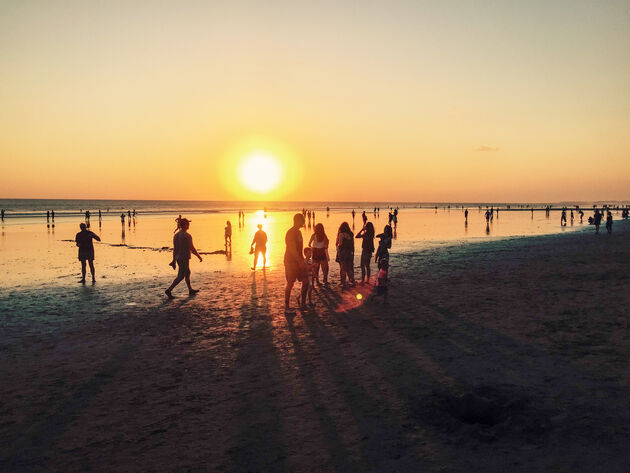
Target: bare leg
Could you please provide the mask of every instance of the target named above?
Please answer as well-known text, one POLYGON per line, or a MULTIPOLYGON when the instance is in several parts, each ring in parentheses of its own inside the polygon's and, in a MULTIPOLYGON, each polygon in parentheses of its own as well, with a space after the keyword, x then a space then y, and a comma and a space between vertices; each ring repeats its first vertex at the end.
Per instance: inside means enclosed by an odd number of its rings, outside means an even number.
POLYGON ((328 261, 323 261, 321 264, 323 276, 323 280, 324 284, 327 284, 328 280, 329 265, 328 261))
POLYGON ((290 306, 290 301, 289 303, 291 292, 294 284, 292 281, 291 283, 287 282, 285 289, 285 309, 288 309, 290 306))
MULTIPOLYGON (((95 279, 95 270, 93 260, 89 260, 89 264, 90 270, 92 276, 92 280, 94 283, 95 279)), ((85 274, 84 277, 85 279, 85 274)))
POLYGON ((257 265, 258 255, 260 253, 256 252, 255 253, 254 260, 252 269, 255 270, 257 265))
POLYGON ((301 293, 301 306, 305 306, 306 304, 306 298, 309 288, 309 283, 307 279, 305 282, 302 282, 301 293))
POLYGON ((263 260, 263 268, 267 267, 266 266, 266 252, 262 252, 263 260))
POLYGON ((82 278, 80 282, 85 282, 86 272, 86 261, 84 260, 81 261, 82 273, 82 278))
POLYGON ((165 292, 169 298, 172 298, 173 297, 171 293, 171 292, 184 278, 184 276, 182 276, 178 275, 174 280, 170 287, 165 291, 165 292))

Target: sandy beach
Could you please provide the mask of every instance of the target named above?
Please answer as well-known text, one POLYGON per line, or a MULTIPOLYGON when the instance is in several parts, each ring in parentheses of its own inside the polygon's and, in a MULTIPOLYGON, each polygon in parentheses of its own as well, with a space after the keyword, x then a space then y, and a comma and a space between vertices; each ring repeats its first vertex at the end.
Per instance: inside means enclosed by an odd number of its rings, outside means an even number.
MULTIPOLYGON (((281 267, 265 273, 193 273, 200 294, 155 304, 154 293, 169 284, 172 275, 122 284, 101 282, 95 287, 65 294, 36 287, 0 291, 3 322, 0 331, 0 470, 10 472, 154 471, 437 472, 626 472, 630 470, 630 337, 628 317, 630 298, 630 224, 616 221, 613 235, 594 235, 591 228, 569 233, 457 244, 392 255, 390 302, 366 301, 371 289, 358 287, 342 294, 336 286, 314 290, 315 308, 286 317, 283 308, 284 275, 281 267), (153 295, 128 301, 119 296, 126 291, 149 292, 153 295)), ((333 263, 332 281, 337 282, 339 268, 333 263)))

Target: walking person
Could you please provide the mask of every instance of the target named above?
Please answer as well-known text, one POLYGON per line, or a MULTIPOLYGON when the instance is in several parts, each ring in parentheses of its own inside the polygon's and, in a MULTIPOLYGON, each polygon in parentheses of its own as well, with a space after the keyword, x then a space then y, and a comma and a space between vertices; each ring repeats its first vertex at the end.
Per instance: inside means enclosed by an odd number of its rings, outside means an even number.
POLYGON ((361 231, 357 232, 356 238, 362 238, 362 250, 360 263, 361 269, 361 284, 367 283, 369 284, 371 273, 370 263, 374 249, 374 243, 375 231, 372 222, 367 222, 361 231))
POLYGON ((225 246, 226 248, 231 247, 232 229, 231 222, 227 220, 226 225, 224 232, 225 246))
POLYGON ((250 254, 254 253, 254 260, 252 270, 256 270, 257 263, 259 254, 262 254, 263 260, 263 269, 265 269, 266 263, 266 245, 268 240, 267 235, 262 229, 262 224, 257 224, 258 230, 255 234, 250 247, 250 254))
POLYGON ((315 225, 314 232, 310 238, 308 246, 313 249, 313 256, 312 254, 314 280, 319 284, 319 269, 321 266, 323 277, 323 283, 324 285, 328 284, 329 261, 330 259, 328 251, 329 245, 329 240, 325 232, 324 225, 320 223, 315 225))
POLYGON ((82 276, 80 283, 85 284, 86 270, 86 261, 89 265, 93 283, 95 282, 94 251, 93 240, 101 241, 100 237, 87 229, 86 223, 80 223, 80 232, 76 234, 75 239, 76 246, 78 247, 78 258, 81 263, 82 272, 82 276))
POLYGON ((285 289, 285 310, 290 310, 290 297, 293 286, 298 279, 302 284, 300 296, 298 298, 298 307, 305 307, 309 283, 307 271, 308 269, 304 260, 303 249, 303 238, 300 230, 305 224, 304 214, 298 213, 293 216, 293 226, 286 232, 285 239, 286 248, 284 258, 286 284, 285 289))
POLYGON ((184 278, 189 291, 189 295, 194 295, 200 291, 192 288, 190 280, 190 262, 191 254, 195 254, 201 263, 202 259, 194 246, 192 237, 188 232, 190 221, 185 218, 178 218, 178 225, 179 231, 173 236, 173 259, 170 265, 174 268, 176 262, 178 267, 178 273, 173 282, 165 292, 169 299, 173 299, 172 291, 184 278))
POLYGON ((339 228, 336 241, 337 253, 336 260, 340 266, 340 275, 342 288, 347 288, 346 279, 349 280, 351 287, 355 285, 353 264, 354 260, 354 236, 347 222, 343 222, 339 228))

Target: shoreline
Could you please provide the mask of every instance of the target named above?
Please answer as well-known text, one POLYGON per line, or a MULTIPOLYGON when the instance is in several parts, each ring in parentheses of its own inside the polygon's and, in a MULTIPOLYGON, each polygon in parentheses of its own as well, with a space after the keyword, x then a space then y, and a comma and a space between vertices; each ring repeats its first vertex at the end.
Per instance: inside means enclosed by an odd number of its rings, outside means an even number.
MULTIPOLYGON (((15 380, 0 387, 0 398, 2 461, 10 471, 41 470, 169 471, 175 469, 222 471, 573 471, 627 471, 630 464, 627 447, 630 438, 628 305, 630 301, 628 223, 615 223, 612 235, 587 235, 588 230, 450 245, 402 254, 393 252, 390 304, 357 302, 361 287, 341 294, 336 287, 315 292, 316 308, 286 318, 282 309, 283 268, 265 273, 196 275, 202 292, 196 298, 178 297, 176 301, 129 305, 114 294, 116 287, 97 287, 97 294, 84 292, 82 303, 71 313, 68 297, 46 305, 56 315, 2 325, 0 377, 15 380)), ((161 287, 166 277, 135 283, 139 288, 161 287)), ((26 304, 36 289, 19 297, 26 304)))

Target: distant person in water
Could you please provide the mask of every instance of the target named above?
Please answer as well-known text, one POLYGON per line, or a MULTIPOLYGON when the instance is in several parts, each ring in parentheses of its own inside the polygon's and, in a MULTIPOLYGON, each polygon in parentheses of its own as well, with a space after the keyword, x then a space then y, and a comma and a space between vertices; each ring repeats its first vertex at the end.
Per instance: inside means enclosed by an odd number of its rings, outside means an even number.
POLYGON ((580 208, 579 213, 580 219, 580 223, 583 223, 583 219, 584 213, 580 208))
POLYGON ((354 209, 352 209, 351 215, 352 213, 352 218, 354 221, 356 213, 354 209))
POLYGON ((227 220, 226 225, 226 226, 224 230, 224 234, 225 244, 226 247, 231 246, 232 230, 231 222, 227 220))
POLYGON ((100 209, 98 210, 98 214, 99 222, 102 218, 102 213, 100 209))
POLYGON ((200 291, 192 288, 190 280, 190 262, 191 254, 195 254, 201 263, 202 259, 194 246, 192 237, 188 232, 190 221, 185 218, 179 218, 179 231, 174 235, 173 242, 173 259, 170 265, 175 268, 175 262, 178 267, 178 274, 169 288, 165 290, 167 297, 173 299, 172 290, 184 279, 189 291, 189 295, 193 295, 200 291))
POLYGON ((90 270, 93 282, 95 282, 94 255, 94 251, 93 240, 101 241, 100 237, 95 234, 91 231, 87 230, 87 227, 85 223, 81 223, 80 226, 81 231, 76 234, 75 241, 78 248, 78 258, 81 263, 82 271, 82 276, 81 283, 85 283, 86 269, 86 262, 89 263, 90 270))
POLYGON ((389 259, 389 250, 392 244, 393 234, 392 229, 390 225, 385 225, 383 233, 376 235, 377 238, 379 238, 379 243, 375 257, 375 262, 379 263, 378 262, 382 259, 389 259))
POLYGON ((324 225, 320 223, 315 225, 314 232, 310 238, 308 246, 312 248, 313 250, 312 256, 314 268, 314 280, 319 283, 319 269, 321 266, 323 277, 323 284, 328 284, 329 260, 329 255, 328 251, 329 245, 329 240, 325 232, 324 225))
POLYGON ((361 271, 361 284, 369 283, 371 274, 371 269, 370 265, 372 256, 375 250, 374 245, 375 230, 372 222, 367 222, 363 228, 356 234, 356 238, 362 239, 362 250, 360 263, 361 271))
POLYGON ((609 211, 607 211, 606 223, 606 227, 608 234, 611 234, 612 233, 613 221, 613 217, 611 212, 609 211))
POLYGON ((262 254, 263 260, 263 270, 266 266, 266 247, 268 239, 266 233, 261 229, 263 228, 262 224, 257 224, 258 230, 255 234, 251 243, 250 248, 250 254, 253 253, 254 255, 254 260, 252 270, 256 269, 259 254, 262 254))
POLYGON ((122 212, 120 217, 121 219, 121 224, 124 225, 125 221, 125 216, 124 212, 122 212))
POLYGON ((47 224, 50 220, 50 211, 47 211, 46 214, 46 216, 47 224))
POLYGON ((293 286, 298 279, 302 284, 300 297, 298 299, 298 305, 304 308, 309 285, 309 282, 306 265, 303 254, 303 238, 300 230, 305 224, 304 214, 298 213, 293 216, 293 226, 286 232, 285 239, 286 248, 284 257, 285 275, 286 279, 285 294, 285 310, 290 309, 290 297, 293 286))
POLYGON ((561 215, 561 226, 566 226, 567 222, 567 219, 566 210, 563 208, 561 215))
POLYGON ((1 220, 4 221, 5 214, 5 210, 3 208, 0 212, 1 220))
POLYGON ((465 217, 465 223, 468 223, 468 209, 466 209, 464 213, 465 217))
POLYGON ((352 287, 355 285, 354 274, 354 236, 347 222, 343 222, 340 226, 338 231, 336 243, 337 253, 336 260, 340 266, 340 282, 343 289, 347 287, 346 278, 352 287))

